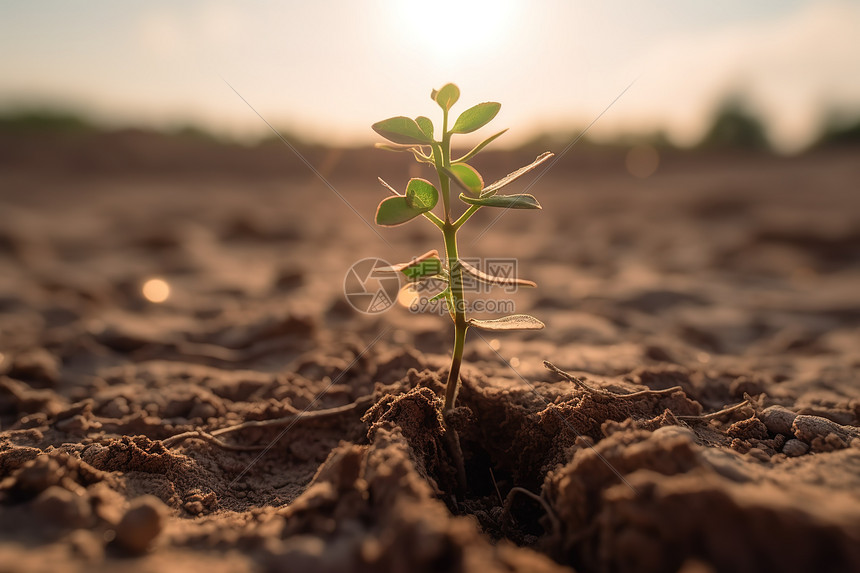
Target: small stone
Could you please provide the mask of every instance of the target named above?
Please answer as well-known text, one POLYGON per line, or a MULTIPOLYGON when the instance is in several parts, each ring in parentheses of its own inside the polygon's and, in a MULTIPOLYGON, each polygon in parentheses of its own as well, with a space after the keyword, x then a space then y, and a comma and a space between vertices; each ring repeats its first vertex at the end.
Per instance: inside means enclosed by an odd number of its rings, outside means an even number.
POLYGON ((792 429, 795 437, 811 445, 814 451, 831 451, 848 447, 852 439, 860 436, 860 432, 857 428, 850 426, 843 426, 823 417, 804 415, 799 415, 794 418, 792 429))
POLYGON ((116 541, 129 552, 135 554, 141 554, 147 551, 162 530, 164 517, 166 513, 166 508, 158 498, 150 495, 145 495, 134 500, 122 518, 116 529, 116 541))
POLYGON ((218 412, 215 406, 206 402, 197 402, 191 409, 188 415, 190 419, 198 418, 205 421, 212 417, 216 416, 218 412))
POLYGON ((788 436, 793 436, 792 425, 798 414, 781 406, 770 406, 760 413, 759 417, 769 431, 774 434, 782 434, 788 436))
POLYGON ((790 457, 795 457, 803 455, 807 453, 809 449, 808 445, 802 441, 797 439, 788 439, 782 448, 782 453, 790 457))

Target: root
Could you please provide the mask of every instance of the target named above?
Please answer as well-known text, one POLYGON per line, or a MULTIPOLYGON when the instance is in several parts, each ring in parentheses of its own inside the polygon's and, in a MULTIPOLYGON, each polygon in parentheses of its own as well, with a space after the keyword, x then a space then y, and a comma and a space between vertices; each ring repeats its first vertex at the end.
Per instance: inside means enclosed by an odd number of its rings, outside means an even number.
POLYGON ((191 438, 196 438, 210 443, 220 448, 230 451, 256 451, 263 450, 266 446, 259 445, 255 446, 243 446, 230 444, 221 440, 214 435, 201 430, 186 432, 173 436, 162 441, 163 445, 168 448, 172 447, 185 440, 191 438))
POLYGON ((265 449, 270 446, 241 446, 228 444, 216 437, 226 434, 252 428, 264 428, 288 426, 296 423, 314 420, 319 420, 334 417, 357 410, 366 409, 372 402, 372 396, 364 396, 349 404, 332 408, 310 411, 298 411, 276 419, 250 421, 208 432, 200 430, 185 432, 168 438, 162 441, 165 447, 172 447, 189 438, 198 438, 230 451, 257 451, 265 449))
MULTIPOLYGON (((544 366, 549 370, 555 373, 589 393, 596 401, 603 402, 619 399, 626 399, 665 395, 684 390, 679 386, 674 386, 669 388, 657 390, 648 389, 625 394, 621 394, 590 386, 581 379, 563 371, 548 361, 544 361, 544 366)), ((687 422, 698 422, 707 421, 740 409, 746 406, 754 406, 748 396, 745 400, 739 403, 708 414, 696 415, 675 415, 676 419, 687 422)))
POLYGON ((504 505, 504 502, 500 493, 496 479, 493 471, 491 467, 489 467, 489 472, 496 492, 499 500, 500 505, 504 505))
POLYGON ((542 495, 538 495, 522 487, 516 486, 509 491, 504 504, 504 515, 506 519, 511 518, 511 510, 515 494, 519 493, 526 496, 540 504, 544 510, 550 521, 552 529, 549 533, 552 537, 561 533, 561 526, 559 520, 548 503, 542 495))
POLYGON ((683 391, 681 386, 674 386, 669 388, 657 390, 649 389, 625 394, 621 394, 593 387, 586 384, 583 379, 573 376, 557 367, 548 361, 544 361, 543 364, 549 370, 555 373, 589 393, 597 402, 605 402, 617 399, 625 399, 638 398, 650 396, 668 395, 678 391, 683 391))
POLYGON ((676 419, 689 422, 696 422, 707 421, 718 417, 724 414, 732 412, 740 409, 751 404, 749 400, 745 400, 732 406, 729 406, 717 411, 711 413, 700 415, 676 416, 676 419))
POLYGON ((458 497, 462 497, 465 493, 467 488, 467 479, 464 460, 458 434, 451 424, 445 418, 445 442, 448 450, 456 469, 457 479, 458 497))

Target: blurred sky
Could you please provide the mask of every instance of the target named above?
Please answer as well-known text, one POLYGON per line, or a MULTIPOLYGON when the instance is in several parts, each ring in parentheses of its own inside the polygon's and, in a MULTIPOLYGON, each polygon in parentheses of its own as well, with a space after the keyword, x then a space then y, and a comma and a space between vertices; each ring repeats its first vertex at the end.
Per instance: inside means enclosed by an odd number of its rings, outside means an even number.
POLYGON ((391 115, 431 115, 437 111, 429 98, 430 89, 454 80, 462 90, 461 105, 492 99, 504 103, 495 125, 512 127, 508 143, 518 143, 544 130, 570 130, 588 123, 636 77, 636 83, 591 130, 596 137, 663 129, 678 143, 691 143, 701 134, 718 102, 735 90, 749 94, 751 106, 767 121, 773 141, 785 150, 797 148, 815 136, 826 112, 860 113, 860 2, 844 0, 724 0, 716 3, 681 0, 619 1, 529 0, 402 0, 269 2, 260 0, 218 1, 0 0, 0 108, 50 106, 84 111, 107 123, 164 126, 193 123, 223 134, 255 137, 267 128, 221 80, 226 79, 272 123, 313 140, 349 144, 373 141, 370 123, 391 115))

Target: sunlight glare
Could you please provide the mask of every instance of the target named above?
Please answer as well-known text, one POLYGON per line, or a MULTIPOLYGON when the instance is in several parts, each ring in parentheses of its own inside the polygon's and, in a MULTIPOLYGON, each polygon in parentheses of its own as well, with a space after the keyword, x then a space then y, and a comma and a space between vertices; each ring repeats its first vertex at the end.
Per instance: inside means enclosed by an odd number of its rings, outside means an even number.
POLYGON ((437 0, 430 4, 413 0, 398 0, 392 3, 394 26, 401 31, 404 41, 418 48, 428 57, 447 63, 455 59, 467 59, 481 53, 488 53, 500 47, 511 27, 516 0, 437 0))

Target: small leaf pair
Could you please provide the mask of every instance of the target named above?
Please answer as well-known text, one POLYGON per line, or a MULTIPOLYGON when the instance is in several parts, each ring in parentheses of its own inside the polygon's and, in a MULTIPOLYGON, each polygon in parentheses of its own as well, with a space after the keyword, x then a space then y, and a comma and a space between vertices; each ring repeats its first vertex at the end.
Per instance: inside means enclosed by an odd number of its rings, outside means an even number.
MULTIPOLYGON (((432 145, 434 141, 434 128, 431 120, 421 115, 415 119, 404 116, 397 116, 374 123, 372 127, 378 134, 392 142, 403 145, 432 145)), ((499 112, 501 104, 494 102, 484 102, 476 105, 461 113, 446 136, 450 134, 465 134, 473 132, 490 122, 499 112)), ((458 100, 460 95, 459 88, 453 84, 447 84, 439 90, 431 91, 431 97, 445 111, 447 119, 447 113, 458 100)), ((497 137, 500 133, 482 143, 481 148, 497 137)), ((476 154, 481 149, 476 149, 472 155, 476 154)), ((462 157, 459 162, 465 161, 462 157)))
MULTIPOLYGON (((495 102, 485 102, 476 105, 461 113, 449 133, 464 134, 473 132, 490 122, 497 114, 502 104, 495 102)), ((448 83, 439 90, 432 90, 431 98, 447 113, 458 100, 460 95, 459 88, 454 84, 448 83)))
POLYGON ((431 145, 433 142, 433 128, 431 120, 425 117, 420 117, 415 120, 405 116, 396 116, 373 124, 371 128, 384 138, 395 143, 406 145, 431 145))
POLYGON ((439 198, 437 189, 428 181, 418 178, 412 178, 407 185, 406 194, 387 198, 379 204, 376 214, 376 223, 381 226, 395 226, 403 224, 433 209, 439 198))

